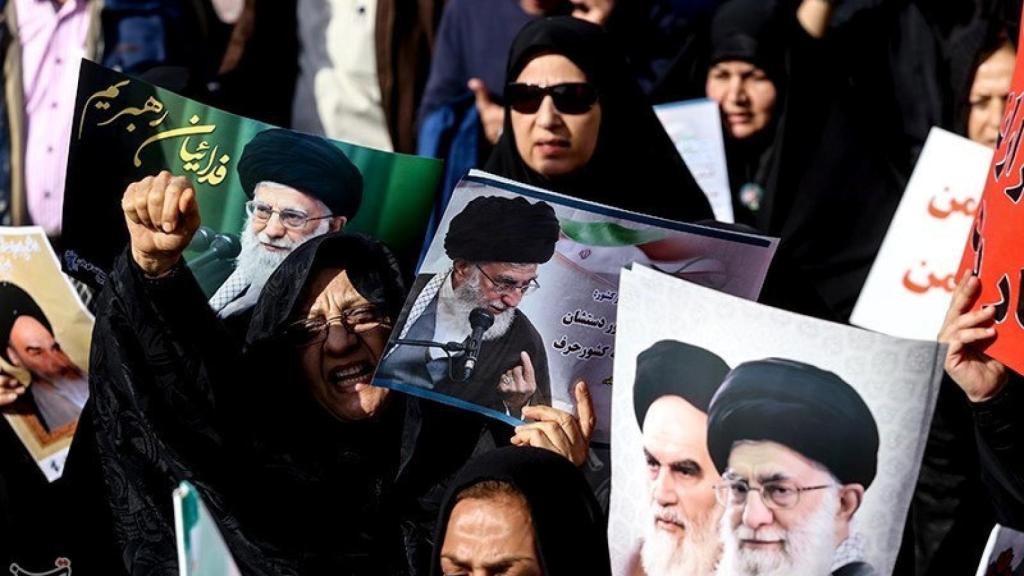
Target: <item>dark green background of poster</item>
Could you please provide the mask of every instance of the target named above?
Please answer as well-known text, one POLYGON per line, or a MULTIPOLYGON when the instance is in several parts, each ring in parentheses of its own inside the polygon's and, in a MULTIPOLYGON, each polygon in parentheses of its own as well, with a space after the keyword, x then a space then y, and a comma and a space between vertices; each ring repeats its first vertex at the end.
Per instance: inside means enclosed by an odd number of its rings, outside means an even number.
MULTIPOLYGON (((72 255, 63 258, 66 271, 93 285, 102 282, 90 269, 109 271, 115 258, 127 246, 127 234, 119 203, 127 184, 164 169, 190 178, 196 190, 203 225, 217 232, 239 233, 245 218, 244 195, 235 168, 246 143, 257 133, 272 126, 213 108, 83 59, 81 70, 67 171, 61 248, 72 255), (211 152, 200 161, 201 168, 193 173, 185 170, 181 153, 186 136, 170 137, 145 146, 139 154, 140 166, 133 165, 136 152, 149 137, 174 129, 216 125, 210 133, 189 136, 184 150, 195 152, 200 142, 207 141, 211 152), (208 163, 227 155, 225 179, 216 185, 200 182, 198 176, 205 171, 208 163), (142 109, 149 98, 154 98, 163 106, 159 112, 125 113, 126 108, 142 109), (116 91, 108 91, 105 98, 92 96, 120 83, 116 91)), ((386 152, 332 140, 360 170, 364 179, 364 196, 359 212, 345 230, 367 233, 387 243, 411 267, 420 248, 443 165, 438 160, 386 152)))

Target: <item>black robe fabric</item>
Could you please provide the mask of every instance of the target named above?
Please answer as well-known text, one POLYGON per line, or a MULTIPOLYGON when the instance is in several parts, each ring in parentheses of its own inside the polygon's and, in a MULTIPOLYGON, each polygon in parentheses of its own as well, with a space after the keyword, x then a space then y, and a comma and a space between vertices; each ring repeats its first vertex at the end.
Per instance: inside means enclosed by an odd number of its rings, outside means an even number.
POLYGON ((1019 531, 1024 531, 1024 423, 1020 420, 1024 408, 1024 377, 1011 372, 1010 380, 1001 392, 988 401, 976 404, 970 404, 980 458, 982 480, 992 501, 997 521, 1001 524, 1019 531))
POLYGON ((329 266, 346 269, 356 288, 369 300, 382 303, 394 318, 405 295, 394 259, 380 243, 356 235, 332 234, 311 240, 291 254, 269 280, 256 307, 245 350, 239 347, 215 316, 191 273, 182 264, 161 279, 147 279, 126 253, 120 257, 99 302, 91 359, 91 395, 70 453, 66 473, 76 499, 89 507, 80 511, 79 566, 83 573, 177 574, 170 491, 183 479, 193 483, 217 522, 244 574, 387 574, 399 555, 397 529, 386 504, 398 454, 400 404, 376 422, 341 423, 319 406, 297 378, 297 360, 277 337, 284 323, 294 320, 303 290, 316 270, 329 266))
POLYGON ((528 505, 534 530, 536 553, 544 576, 583 575, 602 576, 611 574, 605 519, 581 472, 563 457, 546 450, 530 447, 508 447, 489 452, 470 461, 453 480, 438 517, 435 540, 438 544, 434 549, 431 575, 441 576, 440 556, 449 518, 461 491, 481 482, 490 480, 508 482, 523 495, 528 505))
POLYGON ((713 218, 710 205, 644 96, 611 38, 601 27, 573 17, 552 17, 534 20, 521 30, 510 51, 506 78, 513 83, 524 67, 535 57, 542 54, 560 54, 575 63, 598 90, 602 116, 597 145, 590 161, 576 173, 556 178, 547 178, 528 167, 517 151, 510 110, 506 104, 503 134, 483 169, 494 174, 571 196, 620 208, 679 221, 694 221, 713 218))

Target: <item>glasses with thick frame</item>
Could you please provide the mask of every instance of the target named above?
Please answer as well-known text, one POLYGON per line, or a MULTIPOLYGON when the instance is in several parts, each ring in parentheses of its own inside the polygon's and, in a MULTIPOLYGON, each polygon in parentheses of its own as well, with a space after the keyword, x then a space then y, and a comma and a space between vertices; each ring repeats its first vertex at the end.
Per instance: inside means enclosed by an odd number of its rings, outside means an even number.
POLYGON ((378 304, 368 304, 348 309, 338 315, 327 318, 312 318, 293 322, 285 326, 281 333, 281 337, 287 342, 297 347, 306 347, 326 341, 329 331, 329 327, 334 324, 340 324, 348 334, 354 334, 361 340, 363 335, 378 329, 392 329, 391 323, 378 304))
POLYGON ((525 114, 533 114, 538 111, 545 97, 550 95, 557 110, 564 114, 577 115, 587 113, 598 100, 598 93, 596 88, 591 84, 584 82, 561 83, 548 86, 542 86, 518 82, 506 84, 505 97, 511 108, 517 112, 525 114))
POLYGON ((502 295, 507 295, 517 291, 523 296, 535 291, 541 287, 535 278, 523 284, 519 284, 512 282, 495 280, 483 270, 481 266, 475 265, 480 272, 491 284, 494 288, 495 292, 502 295))
POLYGON ((305 226, 308 222, 332 218, 332 214, 316 217, 312 217, 300 210, 286 208, 278 211, 268 204, 256 200, 252 200, 245 203, 247 214, 256 220, 262 222, 267 222, 274 214, 278 214, 280 220, 283 226, 292 229, 299 229, 305 226))
POLYGON ((727 480, 724 484, 715 485, 714 489, 717 501, 724 507, 740 507, 746 504, 750 492, 759 492, 763 503, 770 509, 787 509, 795 507, 799 502, 801 494, 805 492, 824 489, 834 487, 830 484, 802 487, 790 482, 768 482, 758 487, 750 486, 745 480, 727 480))

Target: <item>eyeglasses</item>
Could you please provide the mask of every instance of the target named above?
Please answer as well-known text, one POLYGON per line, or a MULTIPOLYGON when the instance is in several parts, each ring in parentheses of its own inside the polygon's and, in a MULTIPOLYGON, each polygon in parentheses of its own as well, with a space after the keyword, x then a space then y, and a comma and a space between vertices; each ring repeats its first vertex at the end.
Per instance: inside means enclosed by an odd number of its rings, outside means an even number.
POLYGON ((523 284, 518 284, 514 282, 501 280, 496 280, 490 276, 478 265, 475 266, 480 272, 492 285, 497 293, 503 295, 507 295, 517 291, 523 296, 540 288, 537 282, 535 278, 523 284))
POLYGON ((525 114, 532 114, 537 112, 546 96, 550 95, 557 110, 565 114, 577 115, 587 113, 598 100, 598 94, 596 88, 588 83, 563 83, 550 86, 540 86, 523 83, 509 83, 505 89, 505 99, 513 110, 525 114))
POLYGON ((312 221, 325 219, 334 217, 330 214, 317 217, 311 217, 303 211, 292 209, 275 210, 272 206, 263 202, 252 200, 245 203, 247 214, 256 220, 262 222, 269 221, 273 214, 278 214, 281 222, 286 228, 295 229, 299 229, 305 226, 307 222, 312 221))
POLYGON ((760 492, 763 504, 771 509, 788 509, 797 505, 802 492, 824 489, 832 487, 832 485, 825 485, 802 487, 786 482, 770 482, 758 487, 752 487, 744 481, 731 481, 714 487, 717 501, 723 506, 741 507, 745 505, 750 492, 760 492))
POLYGON ((370 304, 349 309, 339 315, 328 318, 312 318, 291 323, 284 327, 281 334, 282 338, 291 345, 298 347, 303 347, 324 342, 327 338, 331 324, 340 324, 348 334, 359 336, 381 328, 391 328, 390 322, 385 315, 377 305, 370 304))

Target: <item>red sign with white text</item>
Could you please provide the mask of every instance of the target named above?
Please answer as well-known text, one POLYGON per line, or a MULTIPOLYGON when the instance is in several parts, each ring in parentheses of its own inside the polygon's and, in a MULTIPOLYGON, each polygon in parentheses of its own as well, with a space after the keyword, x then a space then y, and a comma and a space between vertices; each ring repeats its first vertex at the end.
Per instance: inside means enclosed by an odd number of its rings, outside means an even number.
POLYGON ((987 350, 988 354, 1020 373, 1024 373, 1024 197, 1024 123, 1024 68, 1021 64, 1021 52, 1018 53, 1012 84, 998 138, 995 152, 982 197, 961 262, 958 276, 971 271, 980 278, 983 291, 975 308, 992 304, 996 309, 996 337, 987 350))

